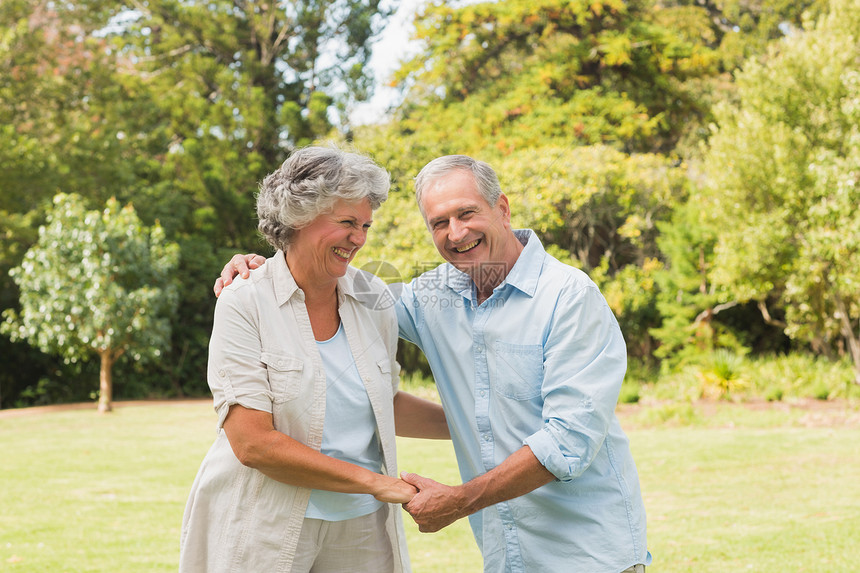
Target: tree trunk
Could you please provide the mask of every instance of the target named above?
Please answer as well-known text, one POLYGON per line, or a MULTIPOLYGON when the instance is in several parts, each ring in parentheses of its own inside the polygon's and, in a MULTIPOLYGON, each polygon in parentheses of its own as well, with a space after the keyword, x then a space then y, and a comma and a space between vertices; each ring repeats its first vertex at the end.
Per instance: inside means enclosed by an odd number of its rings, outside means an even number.
POLYGON ((98 413, 106 413, 112 411, 112 366, 114 361, 114 357, 109 349, 100 352, 100 385, 98 409, 98 413))
POLYGON ((840 318, 842 334, 846 341, 854 365, 855 375, 855 383, 860 384, 860 340, 854 331, 848 311, 847 306, 839 295, 834 297, 840 318))

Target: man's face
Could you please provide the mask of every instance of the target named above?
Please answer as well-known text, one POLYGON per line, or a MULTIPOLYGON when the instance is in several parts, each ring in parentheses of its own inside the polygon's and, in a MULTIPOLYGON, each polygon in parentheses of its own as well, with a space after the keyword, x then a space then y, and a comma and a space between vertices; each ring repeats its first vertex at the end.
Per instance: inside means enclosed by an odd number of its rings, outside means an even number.
POLYGON ((425 220, 437 249, 444 259, 460 270, 474 277, 481 263, 492 262, 508 262, 511 250, 509 242, 513 237, 510 231, 510 212, 507 198, 503 194, 495 206, 491 206, 480 193, 471 173, 464 170, 456 170, 434 181, 423 193, 422 203, 425 220))

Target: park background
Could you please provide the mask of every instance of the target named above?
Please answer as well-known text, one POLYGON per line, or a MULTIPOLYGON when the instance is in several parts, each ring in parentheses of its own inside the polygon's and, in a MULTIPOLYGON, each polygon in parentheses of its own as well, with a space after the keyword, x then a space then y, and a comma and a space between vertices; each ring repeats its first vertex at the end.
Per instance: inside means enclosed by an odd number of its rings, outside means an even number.
MULTIPOLYGON (((735 509, 774 493, 765 484, 732 496, 720 473, 728 463, 737 484, 770 464, 790 464, 806 481, 778 473, 758 476, 788 493, 774 507, 785 511, 755 533, 780 540, 778 556, 800 551, 795 570, 840 571, 856 566, 858 494, 843 472, 857 469, 857 429, 860 364, 860 0, 706 0, 415 2, 409 45, 379 45, 397 64, 389 75, 370 66, 373 50, 401 3, 370 0, 259 1, 255 0, 3 0, 0 9, 0 409, 99 401, 103 411, 117 400, 205 398, 208 394, 205 372, 217 271, 234 252, 272 253, 255 231, 254 196, 258 183, 297 147, 327 140, 365 152, 391 171, 393 186, 354 265, 378 271, 389 283, 408 279, 440 262, 412 199, 412 177, 437 155, 463 152, 493 165, 513 206, 514 226, 533 228, 552 255, 587 272, 598 284, 622 325, 630 362, 620 401, 642 475, 652 534, 663 519, 686 524, 658 538, 664 572, 724 562, 761 571, 775 570, 777 562, 732 562, 771 544, 720 546, 714 561, 703 561, 706 532, 667 557, 667 540, 689 532, 694 510, 724 525, 732 521, 670 478, 695 470, 703 487, 735 509), (374 90, 388 94, 389 109, 370 118, 360 112, 374 90)), ((137 446, 168 437, 118 429, 128 408, 102 421, 76 411, 0 418, 5 491, 36 491, 45 504, 30 526, 20 518, 33 508, 3 500, 0 564, 28 570, 21 547, 37 552, 82 506, 43 492, 64 491, 62 468, 76 448, 101 452, 108 434, 127 435, 137 446), (44 487, 34 489, 34 457, 44 465, 44 487)), ((204 451, 183 440, 180 423, 168 432, 183 464, 146 486, 172 491, 167 512, 147 525, 170 530, 204 451)), ((405 387, 433 396, 432 378, 418 350, 404 344, 399 352, 405 387)), ((119 444, 103 453, 105 483, 121 483, 129 476, 111 460, 147 465, 119 444)), ((119 520, 107 523, 98 540, 116 539, 119 520)), ((72 564, 67 570, 119 570, 72 564)), ((71 489, 90 501, 89 485, 71 489)))

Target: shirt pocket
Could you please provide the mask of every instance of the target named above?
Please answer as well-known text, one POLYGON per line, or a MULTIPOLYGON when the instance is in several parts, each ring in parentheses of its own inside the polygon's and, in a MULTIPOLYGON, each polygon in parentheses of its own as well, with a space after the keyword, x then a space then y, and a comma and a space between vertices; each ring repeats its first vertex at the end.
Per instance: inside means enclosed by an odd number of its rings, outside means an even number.
POLYGON ((507 398, 518 400, 530 400, 538 397, 541 393, 544 372, 543 359, 543 346, 515 344, 502 341, 496 341, 494 347, 496 358, 496 372, 491 373, 494 379, 493 388, 499 394, 507 398))
POLYGON ((260 360, 266 365, 268 379, 272 394, 273 403, 277 404, 292 400, 298 396, 302 383, 303 361, 299 358, 262 351, 260 360))

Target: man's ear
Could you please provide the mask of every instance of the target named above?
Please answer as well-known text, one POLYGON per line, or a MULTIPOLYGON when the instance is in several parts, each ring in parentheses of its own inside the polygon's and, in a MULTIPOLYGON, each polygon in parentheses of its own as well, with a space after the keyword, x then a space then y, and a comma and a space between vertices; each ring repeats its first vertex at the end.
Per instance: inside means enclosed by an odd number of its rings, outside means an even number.
POLYGON ((497 207, 502 214, 505 222, 509 225, 511 218, 511 213, 508 199, 504 193, 500 193, 499 199, 497 203, 497 207))

